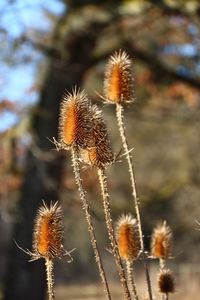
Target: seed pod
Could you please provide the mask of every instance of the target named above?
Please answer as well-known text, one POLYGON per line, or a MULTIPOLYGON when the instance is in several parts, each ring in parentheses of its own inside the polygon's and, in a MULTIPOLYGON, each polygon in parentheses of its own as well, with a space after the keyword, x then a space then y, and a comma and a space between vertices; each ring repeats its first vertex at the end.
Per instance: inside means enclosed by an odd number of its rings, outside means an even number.
POLYGON ((157 226, 154 230, 151 239, 151 252, 152 256, 156 258, 160 258, 165 259, 170 258, 172 251, 172 232, 170 228, 166 223, 166 221, 165 221, 161 224, 157 225, 157 226))
POLYGON ((91 111, 92 109, 92 127, 91 146, 81 151, 81 156, 83 161, 88 164, 100 168, 104 168, 105 166, 106 165, 111 164, 114 160, 114 156, 111 147, 110 140, 109 140, 107 127, 103 118, 102 113, 97 107, 96 105, 93 105, 91 111))
POLYGON ((104 92, 106 100, 113 103, 122 103, 131 102, 135 99, 134 90, 134 80, 131 61, 129 57, 124 50, 123 51, 115 52, 113 56, 111 56, 107 64, 106 68, 104 84, 104 92))
POLYGON ((63 250, 63 230, 62 211, 60 207, 57 202, 53 204, 51 203, 49 207, 43 202, 43 205, 39 208, 36 216, 35 223, 33 239, 33 251, 34 249, 33 255, 36 259, 42 257, 46 259, 52 259, 56 257, 61 257, 63 250))
POLYGON ((137 259, 140 251, 140 244, 138 226, 136 219, 134 218, 129 214, 127 215, 122 215, 117 222, 116 231, 117 240, 119 251, 121 258, 127 261, 132 261, 137 259))
POLYGON ((59 142, 62 148, 67 148, 73 146, 78 146, 82 148, 87 148, 90 144, 90 140, 92 128, 91 120, 92 120, 91 108, 91 104, 87 97, 86 93, 84 91, 74 90, 72 94, 68 93, 69 94, 64 95, 61 105, 59 123, 59 142))
POLYGON ((171 271, 169 270, 162 270, 158 276, 158 286, 159 292, 164 294, 173 293, 175 292, 175 285, 173 276, 171 271))

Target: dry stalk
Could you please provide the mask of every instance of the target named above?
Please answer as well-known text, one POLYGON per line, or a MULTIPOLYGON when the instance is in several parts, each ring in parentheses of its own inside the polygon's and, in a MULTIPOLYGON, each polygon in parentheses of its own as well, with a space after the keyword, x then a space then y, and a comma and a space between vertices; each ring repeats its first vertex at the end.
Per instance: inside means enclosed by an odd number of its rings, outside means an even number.
POLYGON ((133 263, 129 261, 126 261, 126 265, 127 275, 128 282, 131 290, 131 292, 135 300, 139 300, 139 299, 136 288, 135 282, 133 276, 133 263))
POLYGON ((48 258, 45 258, 45 262, 47 278, 48 294, 48 298, 49 300, 53 300, 55 299, 54 288, 54 284, 53 267, 53 260, 48 258))
POLYGON ((132 195, 133 197, 136 214, 138 225, 140 241, 140 245, 143 262, 145 271, 147 285, 148 289, 149 299, 153 300, 152 294, 151 283, 146 258, 144 246, 143 235, 141 223, 141 219, 139 207, 139 202, 137 196, 136 187, 135 183, 133 166, 132 159, 129 149, 128 142, 126 135, 124 123, 123 107, 120 103, 116 103, 116 113, 118 124, 120 134, 126 158, 128 163, 128 167, 130 176, 132 191, 132 195))
POLYGON ((71 147, 72 162, 74 170, 75 179, 83 205, 83 210, 84 210, 90 236, 90 238, 94 253, 95 257, 95 260, 98 266, 101 279, 107 299, 111 299, 111 296, 108 285, 104 269, 100 255, 96 239, 94 228, 90 211, 89 205, 86 199, 85 192, 82 185, 82 181, 80 175, 79 157, 76 147, 71 147))
POLYGON ((98 174, 101 190, 103 201, 103 203, 105 218, 107 228, 113 256, 114 257, 118 272, 123 289, 125 299, 130 300, 131 298, 126 278, 121 259, 119 253, 116 240, 115 238, 113 224, 111 214, 110 202, 108 190, 107 185, 107 179, 104 168, 98 168, 98 174))

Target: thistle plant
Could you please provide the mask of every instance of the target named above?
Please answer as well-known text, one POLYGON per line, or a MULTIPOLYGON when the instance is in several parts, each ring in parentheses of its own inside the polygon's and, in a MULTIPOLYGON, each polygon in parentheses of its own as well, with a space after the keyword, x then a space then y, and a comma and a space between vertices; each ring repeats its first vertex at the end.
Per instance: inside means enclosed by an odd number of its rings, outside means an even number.
POLYGON ((169 298, 169 293, 174 293, 175 291, 175 287, 174 278, 171 271, 167 269, 162 269, 164 270, 161 270, 158 276, 158 287, 159 291, 162 295, 162 299, 164 300, 168 300, 169 298))
POLYGON ((92 146, 82 150, 82 160, 86 163, 92 166, 97 168, 98 176, 101 189, 103 203, 105 219, 109 238, 111 246, 112 253, 114 257, 117 268, 120 278, 121 283, 123 287, 124 295, 125 299, 131 299, 123 267, 119 253, 115 237, 110 205, 110 198, 107 185, 106 166, 110 164, 114 161, 114 157, 108 136, 108 131, 101 112, 96 106, 93 106, 92 111, 93 111, 92 124, 93 131, 92 138, 92 146))
POLYGON ((63 242, 64 231, 63 228, 63 218, 61 206, 57 202, 51 203, 49 207, 43 200, 43 204, 39 208, 36 216, 35 221, 33 236, 33 251, 25 250, 18 246, 22 251, 31 256, 30 262, 41 258, 45 258, 46 274, 48 293, 48 300, 55 300, 54 283, 54 273, 53 275, 54 259, 56 258, 60 258, 66 255, 68 255, 70 259, 68 262, 72 261, 71 253, 74 249, 68 253, 65 249, 64 251, 63 242))
POLYGON ((111 297, 105 273, 99 250, 97 242, 91 214, 89 204, 86 198, 86 194, 83 187, 81 178, 80 171, 79 155, 81 150, 91 147, 92 125, 92 111, 90 102, 87 97, 86 93, 84 91, 80 92, 81 91, 74 90, 72 94, 65 95, 63 99, 61 104, 61 108, 59 124, 59 141, 57 144, 59 149, 71 150, 72 163, 74 171, 75 179, 79 192, 81 198, 90 236, 91 243, 93 248, 95 258, 98 268, 101 279, 107 299, 111 299, 111 297))
POLYGON ((47 276, 48 292, 49 300, 53 300, 55 298, 54 293, 54 287, 53 264, 53 259, 57 257, 61 257, 63 253, 63 230, 62 211, 60 207, 57 202, 55 204, 51 204, 49 208, 45 203, 39 209, 36 218, 35 223, 33 243, 33 247, 34 251, 32 255, 32 259, 37 259, 41 257, 45 258, 46 272, 47 276))
POLYGON ((105 100, 109 103, 116 104, 116 116, 117 118, 119 131, 121 138, 124 151, 128 164, 128 168, 130 176, 133 200, 138 224, 140 243, 141 252, 144 264, 147 285, 148 289, 149 299, 152 300, 152 292, 150 278, 147 264, 146 260, 146 256, 144 246, 141 218, 139 206, 139 202, 137 196, 135 180, 132 158, 129 147, 125 129, 124 120, 124 110, 123 106, 127 103, 133 102, 135 100, 134 87, 134 79, 132 69, 132 64, 130 59, 126 52, 120 51, 111 56, 107 64, 106 68, 104 84, 104 88, 105 100))
POLYGON ((126 267, 127 276, 131 292, 135 300, 139 299, 138 295, 134 278, 133 269, 133 261, 138 259, 138 257, 140 253, 140 245, 138 227, 137 220, 133 218, 131 214, 127 214, 129 215, 122 215, 118 220, 116 226, 116 234, 120 257, 125 261, 126 267))
MULTIPOLYGON (((124 151, 128 164, 128 169, 131 183, 132 193, 136 216, 136 219, 130 214, 121 216, 117 223, 115 235, 112 217, 106 170, 107 166, 113 163, 115 159, 111 146, 106 125, 102 113, 96 105, 92 105, 84 91, 74 89, 72 93, 65 94, 61 102, 59 125, 59 140, 54 142, 58 150, 62 149, 66 150, 70 150, 75 180, 80 196, 88 228, 90 239, 99 273, 107 300, 111 300, 111 296, 97 241, 89 204, 82 183, 80 164, 82 162, 96 168, 97 170, 101 192, 106 225, 111 248, 123 290, 124 299, 129 300, 134 299, 139 300, 138 294, 134 278, 134 274, 133 263, 142 255, 144 266, 149 300, 153 300, 150 278, 145 253, 139 203, 137 196, 133 164, 125 129, 124 120, 123 105, 131 102, 135 99, 134 92, 134 83, 131 60, 125 52, 119 51, 110 57, 106 69, 104 88, 105 98, 107 102, 112 103, 116 105, 116 115, 120 134, 124 151), (126 267, 126 272, 124 271, 122 260, 126 267)), ((33 238, 33 252, 21 249, 26 253, 31 256, 31 261, 41 258, 45 258, 48 292, 49 300, 55 300, 54 285, 54 276, 53 272, 54 260, 67 254, 72 261, 71 252, 64 251, 63 244, 63 219, 61 206, 57 202, 51 203, 49 207, 44 203, 39 209, 36 217, 33 238)), ((162 300, 168 300, 169 293, 173 293, 175 289, 174 279, 172 273, 167 267, 167 259, 171 258, 172 248, 172 231, 165 221, 154 229, 151 239, 151 256, 159 259, 160 268, 158 278, 158 289, 162 296, 162 300)))
POLYGON ((162 270, 166 268, 166 261, 171 257, 172 253, 172 243, 173 245, 172 238, 173 238, 171 228, 167 225, 166 221, 165 221, 160 224, 158 224, 154 229, 151 238, 151 254, 153 258, 159 258, 160 268, 162 270))
POLYGON ((172 247, 173 243, 172 241, 173 237, 171 229, 167 224, 166 221, 164 221, 156 226, 153 231, 151 238, 151 257, 159 259, 160 271, 159 270, 158 281, 158 289, 159 291, 162 295, 162 299, 164 300, 168 300, 168 295, 169 293, 173 293, 175 289, 174 286, 174 279, 172 273, 168 268, 167 270, 167 260, 171 258, 172 252, 172 247))

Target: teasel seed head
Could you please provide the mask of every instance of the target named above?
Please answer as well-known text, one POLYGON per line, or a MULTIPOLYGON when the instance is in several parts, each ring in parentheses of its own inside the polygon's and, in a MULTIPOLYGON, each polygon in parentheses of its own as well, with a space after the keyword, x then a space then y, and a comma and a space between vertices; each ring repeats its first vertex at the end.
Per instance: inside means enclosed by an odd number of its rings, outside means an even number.
POLYGON ((158 276, 158 286, 159 292, 163 294, 174 293, 175 291, 175 287, 174 278, 171 271, 169 270, 162 270, 158 276))
POLYGON ((83 148, 89 146, 92 127, 91 122, 92 117, 91 112, 91 104, 85 92, 80 90, 74 89, 72 93, 65 94, 62 100, 61 105, 59 123, 59 143, 61 148, 68 148, 72 146, 76 146, 83 148))
POLYGON ((52 259, 56 257, 62 257, 63 247, 63 219, 61 206, 57 203, 59 202, 51 203, 49 207, 43 201, 43 205, 39 208, 36 216, 35 223, 33 238, 33 259, 43 258, 48 259, 52 259))
POLYGON ((170 228, 166 223, 166 221, 165 221, 162 223, 157 225, 154 230, 152 234, 151 241, 151 253, 153 257, 158 258, 165 259, 170 258, 170 257, 172 253, 172 238, 173 238, 171 229, 170 228))
POLYGON ((132 261, 137 259, 141 250, 140 247, 139 233, 138 226, 137 222, 135 218, 133 218, 131 214, 127 214, 129 215, 122 215, 117 222, 116 230, 116 234, 120 257, 126 261, 132 261))
POLYGON ((112 163, 114 160, 114 156, 112 151, 107 128, 101 110, 98 109, 96 105, 93 105, 91 110, 92 112, 92 127, 91 146, 81 151, 81 155, 83 162, 84 162, 92 166, 98 167, 99 168, 103 168, 107 165, 112 163))
POLYGON ((121 51, 116 52, 112 55, 108 61, 106 68, 104 84, 104 92, 106 100, 113 103, 122 103, 130 102, 134 101, 135 96, 134 93, 134 80, 131 60, 125 51, 121 51))

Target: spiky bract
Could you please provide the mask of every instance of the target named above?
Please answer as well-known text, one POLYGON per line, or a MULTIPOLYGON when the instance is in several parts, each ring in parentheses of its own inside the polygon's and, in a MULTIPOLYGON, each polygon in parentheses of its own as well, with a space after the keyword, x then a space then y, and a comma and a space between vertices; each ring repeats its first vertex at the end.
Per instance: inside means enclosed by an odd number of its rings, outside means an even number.
POLYGON ((154 230, 152 234, 151 241, 151 253, 153 257, 164 259, 170 258, 172 251, 172 232, 170 228, 166 223, 166 221, 165 221, 162 223, 157 225, 154 230))
POLYGON ((131 102, 135 99, 134 92, 134 80, 131 61, 129 57, 125 51, 119 51, 114 53, 110 58, 107 64, 106 68, 104 84, 104 92, 106 100, 113 103, 122 103, 131 102))
POLYGON ((92 127, 91 122, 92 117, 91 112, 91 104, 87 97, 85 91, 75 90, 71 93, 64 95, 61 105, 59 123, 59 143, 61 146, 61 148, 67 148, 72 146, 76 146, 84 148, 89 146, 92 127))
POLYGON ((137 259, 140 251, 140 244, 138 226, 136 219, 134 218, 129 214, 127 215, 122 215, 117 222, 116 231, 117 240, 119 251, 121 258, 127 261, 132 261, 137 259))
POLYGON ((158 288, 160 293, 166 294, 175 292, 175 285, 173 276, 171 271, 169 270, 162 270, 158 276, 158 288))
POLYGON ((63 247, 63 229, 62 212, 61 207, 56 201, 53 205, 52 202, 49 207, 43 202, 43 205, 39 208, 36 216, 35 223, 33 239, 33 254, 32 252, 33 259, 41 258, 42 257, 46 259, 52 259, 56 257, 60 257, 62 255, 63 247))
POLYGON ((94 105, 92 107, 92 129, 91 144, 92 146, 82 151, 81 152, 82 160, 87 164, 101 168, 105 167, 105 165, 111 164, 114 160, 114 156, 112 151, 107 128, 102 113, 97 107, 98 106, 94 105))

